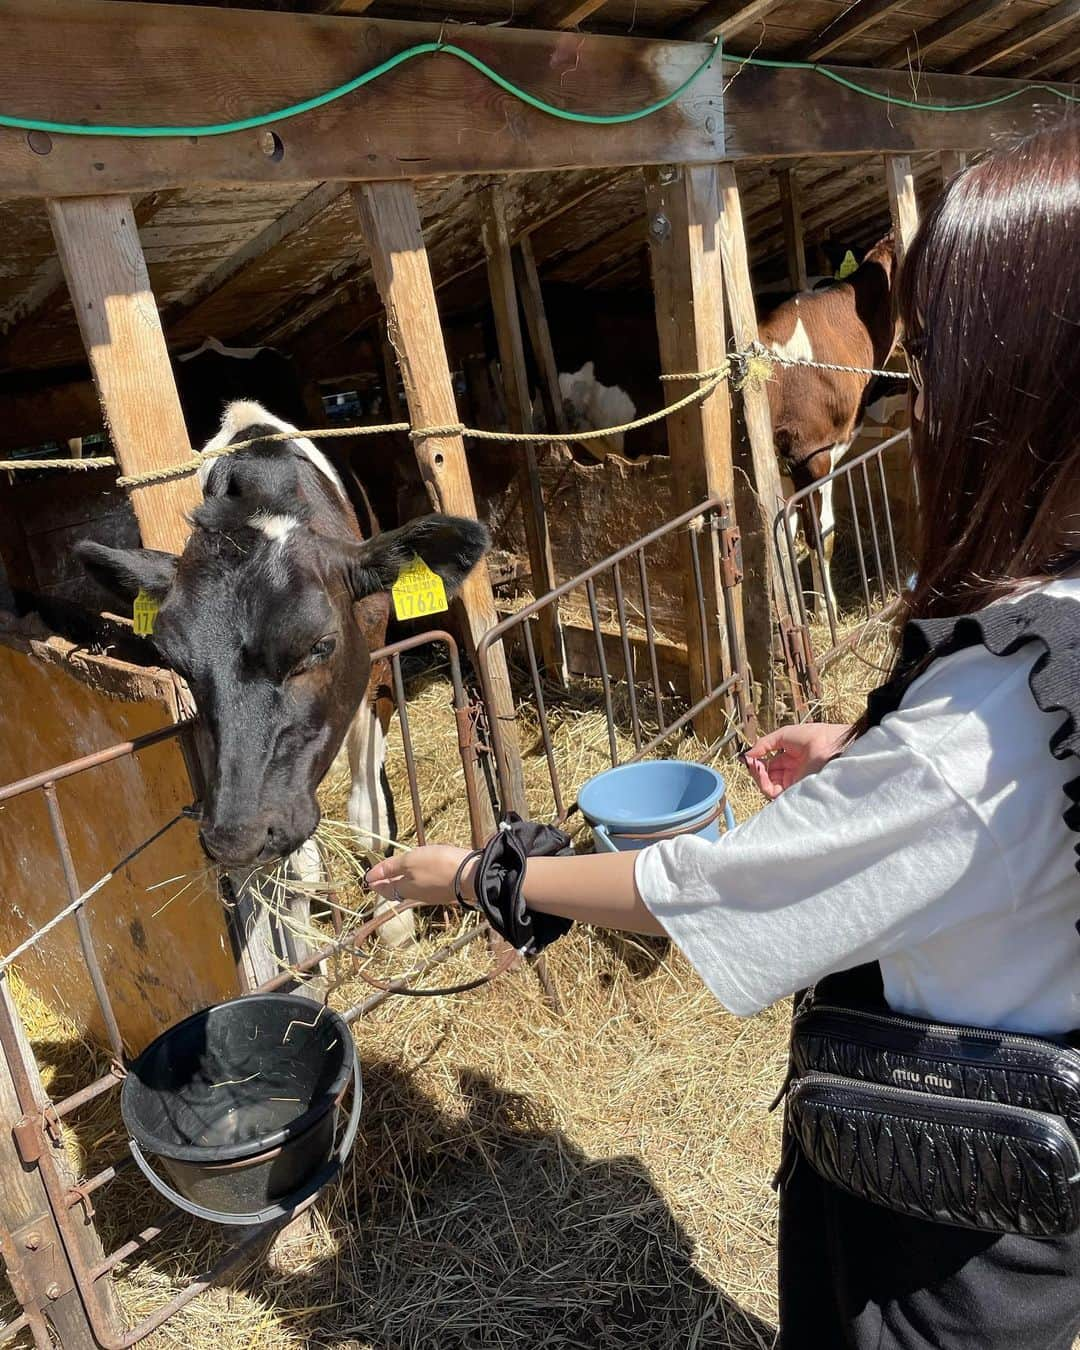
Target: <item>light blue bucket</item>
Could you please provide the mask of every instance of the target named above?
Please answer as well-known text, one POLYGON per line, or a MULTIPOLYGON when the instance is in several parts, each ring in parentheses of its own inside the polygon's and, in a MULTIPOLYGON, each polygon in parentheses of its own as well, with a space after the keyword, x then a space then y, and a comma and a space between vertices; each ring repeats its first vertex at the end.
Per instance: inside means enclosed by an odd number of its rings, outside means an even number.
POLYGON ((709 766, 678 760, 657 760, 617 766, 590 779, 579 793, 578 806, 591 826, 598 851, 615 852, 634 851, 660 839, 680 834, 694 834, 714 842, 720 838, 719 820, 722 814, 726 831, 735 828, 735 818, 726 797, 725 777, 709 766))

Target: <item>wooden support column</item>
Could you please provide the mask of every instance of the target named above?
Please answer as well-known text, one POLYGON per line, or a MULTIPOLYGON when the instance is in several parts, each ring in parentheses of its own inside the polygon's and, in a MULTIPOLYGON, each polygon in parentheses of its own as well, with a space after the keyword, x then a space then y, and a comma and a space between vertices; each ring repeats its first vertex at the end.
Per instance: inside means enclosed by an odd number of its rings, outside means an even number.
POLYGON ((910 155, 886 155, 884 159, 890 209, 893 225, 897 260, 901 262, 912 241, 918 226, 918 209, 910 155))
POLYGON ((792 169, 782 169, 777 171, 784 240, 789 282, 793 290, 800 292, 808 289, 808 282, 803 231, 800 185, 792 169))
MULTIPOLYGON (((125 474, 166 467, 191 458, 191 451, 167 350, 138 235, 132 202, 124 196, 52 199, 47 203, 51 226, 117 458, 125 474)), ((201 502, 201 489, 193 476, 133 489, 130 494, 144 546, 180 553, 190 530, 186 515, 201 502)))
MULTIPOLYGON (((717 167, 666 166, 645 171, 645 190, 661 367, 665 374, 710 369, 722 364, 726 350, 718 214, 717 167)), ((714 493, 733 503, 734 481, 728 384, 721 382, 706 399, 669 418, 666 423, 676 499, 671 506, 677 514, 714 493)), ((731 672, 735 658, 725 639, 724 604, 717 540, 707 532, 701 536, 702 573, 708 630, 702 642, 688 545, 683 569, 691 695, 694 702, 705 695, 704 663, 707 658, 714 680, 731 672)), ((695 731, 706 740, 716 739, 726 727, 722 709, 712 704, 695 722, 695 731)), ((742 613, 742 590, 734 587, 735 630, 731 639, 745 652, 742 613)), ((673 403, 694 388, 692 383, 664 382, 666 402, 673 403)))
MULTIPOLYGON (((371 256, 376 283, 386 309, 390 339, 397 354, 412 422, 416 427, 456 425, 458 417, 414 190, 410 182, 382 182, 361 186, 352 191, 362 231, 371 256)), ((415 454, 434 507, 442 511, 476 518, 476 506, 461 435, 453 434, 415 442, 415 454)), ((511 686, 501 645, 488 654, 493 705, 489 713, 500 720, 503 754, 500 770, 508 798, 503 807, 525 811, 526 805, 511 686)), ((472 647, 497 620, 488 566, 482 561, 467 578, 460 595, 464 631, 472 647)))
MULTIPOLYGON (((499 184, 484 189, 480 202, 481 230, 486 257, 489 288, 494 316, 504 392, 511 432, 532 431, 531 395, 525 357, 503 187, 499 184)), ((535 444, 510 444, 506 448, 517 459, 519 490, 529 557, 533 596, 538 599, 553 590, 557 585, 547 519, 543 500, 535 444)), ((538 617, 541 652, 547 672, 559 680, 565 676, 565 654, 557 607, 547 607, 538 617)))
POLYGON ((407 420, 407 410, 402 404, 398 386, 398 369, 392 344, 384 334, 380 334, 379 342, 384 386, 386 396, 388 413, 391 421, 400 422, 407 420))
POLYGON ((567 422, 558 377, 558 369, 552 343, 534 254, 530 237, 525 234, 514 247, 514 271, 533 356, 541 375, 541 396, 550 425, 559 433, 567 432, 567 422))
POLYGON ((947 187, 953 179, 966 167, 967 159, 966 153, 962 151, 940 151, 939 160, 942 176, 943 186, 947 187))
MULTIPOLYGON (((784 500, 781 477, 774 444, 767 387, 747 383, 741 392, 749 454, 738 455, 735 500, 742 538, 745 585, 754 602, 746 606, 745 625, 748 661, 758 683, 757 710, 767 729, 775 725, 780 708, 779 663, 783 651, 777 624, 777 602, 795 595, 794 584, 786 558, 778 560, 772 538, 773 521, 784 500)), ((719 198, 719 232, 725 291, 734 347, 744 351, 759 339, 741 203, 734 165, 724 162, 717 167, 719 198)))

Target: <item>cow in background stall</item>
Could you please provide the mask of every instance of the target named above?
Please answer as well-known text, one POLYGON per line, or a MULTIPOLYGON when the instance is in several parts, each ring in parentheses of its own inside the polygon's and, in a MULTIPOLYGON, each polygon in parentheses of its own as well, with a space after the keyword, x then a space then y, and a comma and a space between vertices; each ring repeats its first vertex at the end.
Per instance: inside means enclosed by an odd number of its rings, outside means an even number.
MULTIPOLYGON (((338 473, 317 447, 256 402, 231 403, 208 450, 255 438, 256 444, 206 463, 200 474, 206 499, 193 515, 193 530, 180 557, 150 549, 114 549, 84 539, 75 550, 84 566, 105 589, 130 602, 141 589, 160 603, 152 640, 160 661, 184 678, 194 697, 208 753, 201 837, 207 854, 228 869, 244 869, 289 857, 302 878, 311 873, 310 841, 320 816, 316 791, 347 737, 352 778, 348 812, 350 824, 377 842, 393 837, 393 807, 385 774, 386 730, 393 707, 386 668, 372 667, 370 653, 384 644, 391 587, 400 569, 417 555, 442 577, 448 593, 455 591, 488 547, 487 531, 477 521, 434 514, 365 540, 338 473), (287 440, 258 440, 281 431, 295 433, 287 440)), ((414 930, 411 911, 389 922, 382 931, 393 942, 407 941, 414 930)))
MULTIPOLYGON (((858 269, 845 279, 818 290, 795 295, 759 320, 759 341, 778 356, 864 368, 882 368, 895 349, 898 333, 893 311, 892 288, 897 264, 892 233, 870 248, 858 269)), ((777 366, 767 386, 775 448, 784 469, 797 491, 821 481, 838 465, 854 439, 863 416, 872 376, 802 367, 777 366)), ((814 513, 808 497, 802 510, 803 530, 811 552, 816 610, 837 609, 830 568, 835 536, 832 483, 823 483, 817 494, 823 569, 816 554, 814 513)))

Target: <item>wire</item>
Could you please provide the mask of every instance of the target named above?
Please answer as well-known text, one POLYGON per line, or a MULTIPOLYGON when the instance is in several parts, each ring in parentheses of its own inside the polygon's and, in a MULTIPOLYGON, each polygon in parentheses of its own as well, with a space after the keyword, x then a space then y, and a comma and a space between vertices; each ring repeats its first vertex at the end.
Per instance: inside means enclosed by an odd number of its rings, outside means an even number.
POLYGON ((720 51, 719 41, 711 47, 707 56, 691 75, 663 98, 642 108, 618 114, 594 114, 575 112, 549 103, 510 81, 475 55, 457 46, 440 42, 425 42, 406 49, 353 79, 313 97, 277 110, 229 122, 186 126, 134 126, 98 125, 25 118, 0 114, 0 127, 67 135, 132 138, 209 137, 259 128, 326 105, 376 80, 416 57, 427 54, 441 53, 452 56, 471 66, 497 86, 526 104, 548 115, 565 121, 591 125, 619 125, 641 120, 669 106, 691 87, 713 63, 720 51))
MULTIPOLYGON (((623 113, 599 114, 577 112, 551 104, 510 81, 474 54, 453 44, 438 41, 416 44, 344 83, 322 93, 280 109, 228 122, 181 126, 100 125, 29 118, 0 114, 0 127, 62 135, 125 138, 211 137, 260 128, 329 104, 386 75, 407 62, 422 55, 442 53, 463 61, 505 92, 546 115, 569 122, 588 125, 623 125, 648 117, 676 102, 711 66, 722 49, 717 39, 698 68, 666 96, 641 108, 623 113)), ((868 88, 830 68, 811 62, 726 54, 723 58, 747 66, 810 71, 872 100, 912 110, 941 113, 968 112, 994 107, 1034 91, 1043 91, 1068 102, 1079 103, 1080 98, 1045 83, 1029 84, 989 99, 958 104, 926 103, 868 88)))
POLYGON ((959 104, 942 104, 926 103, 868 88, 840 74, 836 69, 810 62, 754 57, 740 57, 729 53, 723 58, 740 64, 771 68, 804 70, 811 71, 859 94, 873 100, 912 110, 942 113, 967 112, 990 108, 1035 91, 1044 91, 1069 102, 1080 103, 1080 97, 1071 95, 1047 83, 1027 84, 990 99, 959 104))

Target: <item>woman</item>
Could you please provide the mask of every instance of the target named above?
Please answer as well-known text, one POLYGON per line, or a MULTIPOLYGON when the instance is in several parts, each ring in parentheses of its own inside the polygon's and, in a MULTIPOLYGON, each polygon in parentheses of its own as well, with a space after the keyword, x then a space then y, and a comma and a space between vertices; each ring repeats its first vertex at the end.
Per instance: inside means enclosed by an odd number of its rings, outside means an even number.
MULTIPOLYGON (((891 1009, 934 1019, 1048 1035, 1080 1029, 1080 887, 1073 850, 1078 840, 1062 819, 1064 785, 1078 770, 1052 757, 1047 746, 1062 717, 1039 709, 1028 683, 1037 652, 1028 646, 1003 657, 978 646, 939 658, 912 680, 879 725, 793 727, 763 737, 747 760, 771 805, 716 844, 684 836, 628 854, 530 860, 522 892, 530 909, 599 925, 671 936, 727 1009, 746 1016, 831 974, 876 960, 891 1009)), ((906 619, 931 620, 1013 603, 1036 588, 1066 604, 1073 642, 1080 644, 1080 195, 1080 128, 1075 124, 1040 132, 963 172, 925 218, 902 271, 898 299, 915 392, 912 445, 923 511, 916 590, 906 598, 906 619)), ((1080 1236, 1034 1241, 906 1218, 830 1187, 799 1157, 782 1190, 780 1254, 781 1345, 795 1347, 963 1347, 1068 1350, 1080 1329, 1080 1236)), ((369 876, 376 889, 418 899, 445 899, 467 854, 432 846, 381 862, 369 876)), ((472 862, 461 868, 467 893, 472 862)))

